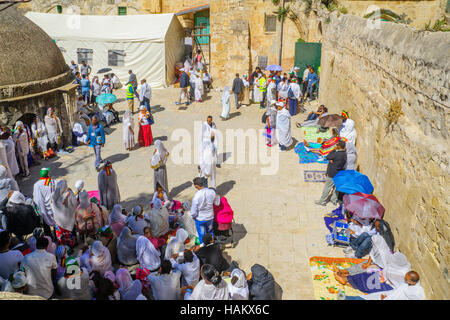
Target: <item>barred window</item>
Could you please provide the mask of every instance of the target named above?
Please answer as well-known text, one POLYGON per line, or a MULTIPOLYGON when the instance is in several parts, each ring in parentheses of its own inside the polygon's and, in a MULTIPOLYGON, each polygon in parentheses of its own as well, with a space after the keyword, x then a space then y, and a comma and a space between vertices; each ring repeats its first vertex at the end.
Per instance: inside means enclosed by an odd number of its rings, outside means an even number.
POLYGON ((276 27, 277 17, 274 15, 266 15, 265 18, 265 32, 274 32, 276 31, 276 27))
POLYGON ((108 50, 108 66, 124 66, 124 61, 125 51, 123 50, 108 50))
POLYGON ((258 56, 258 66, 262 69, 260 70, 264 70, 267 66, 268 61, 268 57, 266 56, 258 56))
POLYGON ((127 7, 118 7, 118 15, 127 15, 127 7))
POLYGON ((86 64, 91 65, 93 64, 93 50, 91 49, 82 48, 78 48, 77 51, 78 64, 82 64, 80 63, 85 60, 86 64))

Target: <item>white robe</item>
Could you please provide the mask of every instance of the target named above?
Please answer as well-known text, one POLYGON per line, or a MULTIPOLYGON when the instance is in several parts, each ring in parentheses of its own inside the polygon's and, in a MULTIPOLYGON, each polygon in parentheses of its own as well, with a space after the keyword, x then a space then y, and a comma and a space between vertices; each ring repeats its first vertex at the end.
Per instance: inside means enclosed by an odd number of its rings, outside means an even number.
POLYGON ((224 89, 222 96, 221 103, 222 101, 222 110, 221 117, 224 118, 228 118, 230 111, 230 95, 231 97, 230 90, 230 89, 227 85, 224 89))
POLYGON ((365 295, 361 295, 360 297, 366 300, 381 300, 381 296, 382 294, 386 296, 385 300, 425 300, 425 294, 423 289, 419 282, 412 286, 406 283, 403 283, 395 289, 386 291, 378 292, 373 293, 365 295))
POLYGON ((11 172, 10 168, 8 164, 7 155, 5 146, 1 143, 0 144, 0 165, 3 165, 7 170, 7 177, 12 180, 11 181, 12 186, 13 190, 18 191, 19 191, 19 187, 11 172))
POLYGON ((130 112, 124 114, 123 121, 123 140, 124 146, 126 149, 135 147, 135 140, 134 135, 130 130, 130 129, 134 130, 134 121, 133 117, 130 112))
POLYGON ((150 271, 157 269, 160 265, 161 262, 160 257, 161 254, 159 250, 156 249, 149 239, 144 236, 139 236, 136 243, 136 255, 139 262, 141 268, 146 268, 150 271))
POLYGON ((31 128, 33 138, 37 140, 37 145, 41 152, 47 152, 47 146, 48 142, 49 142, 46 128, 44 123, 39 119, 38 120, 38 124, 32 123, 31 128))
POLYGON ((20 171, 17 160, 16 155, 16 148, 14 140, 10 137, 6 140, 1 141, 4 145, 6 150, 7 162, 13 176, 17 175, 20 171))
MULTIPOLYGON (((87 142, 86 141, 87 135, 85 131, 83 130, 83 126, 78 122, 76 122, 73 127, 73 132, 79 135, 81 134, 81 136, 76 136, 77 140, 79 144, 87 142)), ((83 121, 82 119, 81 121, 83 121)))
POLYGON ((345 138, 354 145, 356 145, 356 141, 357 135, 356 131, 354 127, 354 121, 350 119, 347 119, 345 123, 343 124, 342 128, 339 133, 340 136, 345 138))
POLYGON ((54 215, 51 206, 51 202, 52 194, 55 188, 55 181, 52 179, 49 186, 45 186, 45 180, 41 180, 37 181, 34 185, 33 192, 33 199, 38 207, 40 214, 47 225, 51 226, 55 226, 54 215))
POLYGON ((202 176, 209 179, 209 184, 207 185, 211 188, 216 188, 216 175, 217 153, 216 148, 214 144, 210 141, 205 141, 203 144, 202 158, 200 160, 200 168, 202 176))
POLYGON ((195 287, 189 300, 230 300, 227 283, 223 279, 217 287, 212 284, 206 284, 204 280, 201 280, 195 287))
MULTIPOLYGON (((199 146, 200 154, 200 164, 201 162, 203 157, 203 153, 205 142, 207 143, 211 141, 211 135, 213 135, 216 137, 216 132, 217 128, 214 122, 213 121, 211 126, 210 127, 206 120, 202 126, 202 133, 199 146)), ((214 145, 217 151, 217 138, 214 139, 214 145)))
POLYGON ((277 89, 279 94, 279 98, 286 99, 287 99, 288 95, 288 93, 289 85, 286 83, 282 81, 278 84, 278 88, 277 89))
POLYGON ((272 100, 276 100, 276 85, 274 81, 272 81, 268 84, 267 91, 267 97, 266 101, 269 106, 272 100))
POLYGON ((291 116, 288 110, 284 108, 283 109, 277 112, 276 123, 276 136, 279 144, 280 144, 286 147, 289 147, 293 142, 291 135, 291 116))
POLYGON ((48 135, 49 142, 52 144, 54 143, 58 143, 59 145, 59 141, 58 137, 61 138, 63 131, 59 117, 56 117, 56 120, 50 116, 46 115, 44 120, 48 135))
POLYGON ((169 230, 169 215, 167 210, 165 207, 157 208, 154 206, 152 209, 149 217, 152 235, 155 237, 160 237, 166 234, 169 230))
POLYGON ((55 223, 60 227, 66 230, 72 231, 75 225, 76 210, 78 205, 76 197, 72 191, 67 189, 67 183, 63 180, 57 182, 55 191, 52 195, 51 207, 54 214, 55 223))
POLYGON ((202 100, 203 92, 204 94, 203 82, 200 76, 197 77, 196 75, 194 79, 195 89, 195 100, 197 101, 202 100))
POLYGON ((262 98, 262 94, 259 89, 259 78, 255 78, 254 80, 253 95, 253 103, 258 103, 260 102, 262 98))
POLYGON ((291 83, 290 85, 289 83, 289 89, 290 87, 294 95, 297 100, 300 99, 301 94, 301 90, 299 84, 295 83, 291 83))

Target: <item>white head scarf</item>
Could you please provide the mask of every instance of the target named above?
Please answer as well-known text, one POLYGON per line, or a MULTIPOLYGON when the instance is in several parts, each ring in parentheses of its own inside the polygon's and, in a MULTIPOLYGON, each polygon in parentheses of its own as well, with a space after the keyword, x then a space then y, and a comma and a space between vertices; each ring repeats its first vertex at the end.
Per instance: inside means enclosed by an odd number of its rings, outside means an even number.
POLYGON ((228 284, 228 289, 230 296, 232 300, 248 300, 249 298, 249 290, 247 282, 245 275, 241 269, 235 268, 231 273, 231 278, 235 277, 235 275, 238 279, 237 282, 233 285, 232 283, 228 284))
POLYGON ((354 127, 354 121, 350 119, 348 119, 343 123, 343 127, 341 130, 339 134, 340 136, 346 138, 347 140, 355 145, 356 145, 356 141, 357 135, 356 131, 354 127))
POLYGON ((404 276, 405 278, 406 273, 410 271, 411 266, 405 255, 399 252, 395 252, 395 253, 389 256, 386 261, 386 265, 384 269, 383 268, 383 273, 385 278, 390 281, 394 288, 396 288, 401 285, 404 281, 404 276))
POLYGON ((128 270, 124 268, 121 268, 117 270, 116 275, 116 281, 119 286, 120 291, 121 290, 128 291, 132 286, 133 281, 131 276, 128 270))
POLYGON ((24 129, 24 125, 22 121, 17 121, 15 127, 14 131, 15 129, 15 131, 18 130, 19 126, 20 127, 23 129, 24 129))
POLYGON ((138 236, 132 234, 129 227, 124 227, 121 232, 118 238, 117 243, 117 253, 119 261, 124 264, 129 265, 137 263, 136 248, 136 244, 138 236))
POLYGON ((23 194, 15 190, 9 199, 7 203, 7 207, 12 207, 13 204, 26 204, 26 200, 23 194))
POLYGON ((122 208, 120 204, 115 204, 108 218, 108 224, 111 224, 119 222, 123 222, 125 221, 125 217, 122 213, 122 208))
POLYGON ((388 258, 391 254, 390 250, 384 239, 381 235, 378 234, 371 236, 372 246, 370 253, 370 257, 371 257, 373 262, 381 268, 385 268, 387 265, 387 260, 388 258))
POLYGON ((147 237, 143 236, 139 236, 139 237, 136 243, 136 248, 137 258, 140 264, 141 268, 146 268, 151 271, 157 269, 160 265, 160 253, 154 246, 147 237))
POLYGON ((82 180, 78 180, 77 182, 76 180, 75 187, 75 188, 78 194, 84 187, 84 181, 82 180))
POLYGON ((51 206, 53 212, 55 221, 58 226, 62 228, 70 231, 73 229, 75 222, 75 218, 77 205, 77 201, 75 196, 71 190, 68 190, 67 183, 65 180, 61 180, 56 183, 55 191, 52 193, 51 206))
POLYGON ((106 271, 110 271, 112 268, 111 256, 109 250, 104 246, 103 246, 102 242, 97 240, 92 245, 90 248, 90 254, 93 254, 90 258, 90 264, 93 271, 98 270, 102 276, 106 271))
POLYGON ((153 156, 151 160, 151 164, 154 168, 155 167, 159 165, 161 166, 165 164, 167 160, 167 155, 168 153, 162 142, 160 140, 156 140, 154 144, 155 144, 156 152, 153 156))
POLYGON ((165 259, 169 260, 172 255, 176 253, 183 252, 185 249, 184 243, 189 236, 189 233, 185 230, 183 228, 179 228, 176 233, 176 236, 171 238, 170 239, 166 247, 165 255, 165 259))
POLYGON ((222 99, 222 104, 227 104, 229 101, 229 99, 231 95, 229 86, 225 86, 223 90, 222 99))
POLYGON ((129 127, 134 128, 134 120, 130 110, 126 110, 123 116, 123 137, 124 139, 128 139, 129 127))
POLYGON ((157 197, 153 203, 153 207, 151 211, 149 219, 150 219, 150 223, 151 227, 152 235, 156 237, 161 237, 169 231, 169 215, 167 209, 164 207, 162 207, 162 201, 157 197))

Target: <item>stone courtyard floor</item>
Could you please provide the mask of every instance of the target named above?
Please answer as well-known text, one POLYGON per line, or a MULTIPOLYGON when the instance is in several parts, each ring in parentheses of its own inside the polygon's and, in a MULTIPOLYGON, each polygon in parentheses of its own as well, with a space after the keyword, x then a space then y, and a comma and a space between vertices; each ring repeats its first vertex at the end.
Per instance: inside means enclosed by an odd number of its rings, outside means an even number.
MULTIPOLYGON (((269 166, 261 164, 249 164, 248 155, 250 146, 246 144, 247 164, 236 164, 236 147, 232 150, 225 147, 219 154, 226 154, 227 159, 217 171, 216 192, 226 196, 235 214, 234 234, 238 241, 235 248, 225 249, 229 258, 236 261, 247 274, 253 264, 258 263, 266 267, 273 275, 281 290, 282 299, 314 299, 312 277, 309 268, 309 258, 313 256, 343 257, 342 250, 328 246, 324 237, 328 233, 322 217, 336 207, 328 204, 327 208, 313 204, 321 195, 323 183, 304 182, 303 170, 326 170, 326 164, 299 164, 299 160, 293 149, 283 153, 278 153, 278 145, 274 150, 279 157, 279 172, 274 175, 261 175, 260 169, 269 166)), ((179 89, 167 88, 153 91, 153 97, 151 102, 155 123, 152 127, 153 137, 162 139, 170 153, 177 142, 171 139, 173 130, 183 128, 194 134, 194 121, 205 122, 207 115, 212 115, 219 130, 232 129, 262 129, 261 117, 263 112, 257 105, 245 106, 236 111, 233 97, 231 97, 231 120, 221 121, 221 92, 211 91, 203 103, 193 103, 185 110, 174 104, 179 94, 179 89)), ((141 148, 128 152, 122 145, 122 123, 107 128, 106 146, 102 150, 102 158, 111 161, 118 175, 122 206, 130 212, 135 205, 142 204, 148 209, 153 193, 153 172, 150 167, 150 160, 155 147, 141 148)), ((25 196, 32 196, 33 184, 39 179, 39 168, 46 166, 51 167, 51 176, 58 179, 66 179, 72 189, 77 180, 84 179, 86 190, 97 190, 97 173, 94 167, 94 156, 91 148, 83 145, 70 154, 61 156, 31 168, 31 177, 18 181, 25 196)), ((195 190, 191 182, 197 174, 197 165, 193 163, 175 164, 171 157, 167 165, 170 195, 180 201, 192 200, 195 190)), ((302 131, 294 125, 306 118, 307 112, 291 118, 292 135, 296 142, 302 140, 302 131)), ((115 106, 122 116, 126 107, 125 92, 121 89, 117 94, 119 99, 115 106)), ((308 112, 317 108, 317 104, 307 105, 308 112)), ((136 142, 138 130, 136 126, 135 131, 136 142)), ((194 143, 191 148, 194 155, 194 143)), ((138 103, 135 99, 135 110, 138 103)), ((137 124, 137 113, 134 117, 137 124)))

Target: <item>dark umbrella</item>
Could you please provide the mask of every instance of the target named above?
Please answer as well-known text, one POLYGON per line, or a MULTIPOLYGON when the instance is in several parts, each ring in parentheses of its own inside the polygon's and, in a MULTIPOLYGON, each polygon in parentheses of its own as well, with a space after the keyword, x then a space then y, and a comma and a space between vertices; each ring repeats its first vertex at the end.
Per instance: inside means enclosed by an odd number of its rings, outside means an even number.
POLYGON ((326 128, 333 127, 340 128, 342 124, 343 119, 341 115, 336 114, 333 114, 322 117, 318 122, 318 125, 326 128))
POLYGON ((385 209, 379 202, 375 196, 359 192, 354 194, 348 194, 343 197, 345 209, 353 213, 362 219, 380 219, 384 216, 385 209))
POLYGON ((110 71, 112 71, 112 69, 110 68, 104 68, 100 69, 97 73, 97 74, 101 74, 106 73, 110 71))
POLYGON ((337 191, 348 194, 353 194, 359 192, 367 194, 371 194, 373 192, 374 188, 367 176, 360 173, 354 170, 342 170, 337 173, 333 179, 335 186, 337 191))

